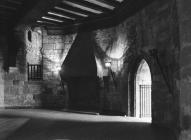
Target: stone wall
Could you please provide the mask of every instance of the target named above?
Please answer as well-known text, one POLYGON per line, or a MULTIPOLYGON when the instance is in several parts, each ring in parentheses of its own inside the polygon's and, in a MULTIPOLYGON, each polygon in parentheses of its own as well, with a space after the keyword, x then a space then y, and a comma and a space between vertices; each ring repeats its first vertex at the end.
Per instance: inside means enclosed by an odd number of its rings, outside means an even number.
POLYGON ((4 107, 4 77, 3 79, 4 71, 4 61, 6 60, 4 56, 5 56, 6 51, 7 47, 7 43, 5 35, 2 35, 1 33, 0 38, 0 108, 3 107, 4 107))
POLYGON ((108 76, 108 70, 105 66, 105 62, 111 62, 111 69, 114 73, 114 82, 110 73, 109 76, 109 92, 102 89, 103 98, 105 98, 103 102, 107 102, 107 109, 126 113, 129 115, 134 115, 134 93, 133 88, 131 85, 134 81, 133 77, 136 73, 137 68, 142 59, 146 60, 150 67, 152 75, 152 102, 153 122, 163 124, 161 123, 176 125, 178 114, 178 99, 179 90, 175 83, 176 79, 178 79, 179 58, 178 54, 179 52, 178 35, 178 27, 175 1, 171 0, 166 1, 156 1, 135 15, 126 20, 118 26, 112 28, 94 31, 94 33, 97 44, 95 48, 95 53, 97 62, 98 74, 99 77, 108 76), (117 84, 117 88, 115 88, 115 81, 117 84))
POLYGON ((41 53, 42 45, 42 33, 41 28, 36 28, 32 30, 33 29, 27 28, 25 32, 25 36, 26 50, 26 54, 27 52, 26 57, 28 65, 29 64, 41 64, 42 62, 42 51, 41 53), (31 34, 31 40, 29 40, 29 31, 31 34))
POLYGON ((56 107, 64 107, 65 103, 65 96, 61 85, 59 73, 60 68, 63 61, 76 35, 62 36, 51 36, 47 35, 45 31, 41 28, 32 28, 21 25, 6 36, 1 37, 1 47, 0 62, 1 66, 0 83, 0 88, 1 92, 0 97, 0 105, 9 108, 30 108, 49 107, 47 108, 56 107), (43 81, 28 81, 27 70, 27 64, 43 64, 43 81), (28 40, 28 33, 29 29, 31 32, 31 40, 28 40), (13 57, 8 57, 14 52, 15 53, 13 57), (14 40, 9 40, 13 43, 7 43, 10 38, 14 40), (16 48, 12 50, 12 47, 16 48))
POLYGON ((150 65, 152 76, 152 100, 153 122, 156 123, 175 126, 178 124, 179 103, 178 99, 179 95, 179 88, 176 84, 176 80, 179 79, 179 39, 177 35, 178 33, 177 11, 176 6, 176 2, 173 0, 166 1, 157 1, 146 8, 141 15, 143 25, 140 25, 140 32, 142 32, 142 42, 141 47, 138 54, 141 55, 142 51, 149 57, 148 62, 150 65), (155 48, 158 53, 157 54, 150 51, 155 48))
MULTIPOLYGON (((135 15, 129 18, 120 24, 118 26, 106 29, 96 30, 91 33, 96 44, 94 48, 95 56, 96 56, 98 76, 100 77, 100 92, 101 108, 108 111, 126 114, 134 116, 135 114, 134 84, 134 79, 138 66, 142 59, 146 60, 150 67, 152 79, 152 112, 153 122, 156 123, 168 125, 177 125, 179 109, 178 100, 179 89, 176 84, 176 80, 179 79, 179 47, 178 28, 176 4, 174 0, 162 1, 156 1, 135 15), (105 66, 106 61, 111 64, 111 69, 105 66)), ((90 47, 93 44, 89 44, 90 47)))
POLYGON ((176 84, 180 86, 180 125, 181 131, 180 140, 187 140, 191 139, 191 79, 190 81, 191 74, 191 55, 190 57, 191 49, 191 16, 190 18, 191 11, 189 6, 191 3, 191 1, 187 0, 177 0, 178 13, 179 21, 179 26, 180 34, 179 32, 180 40, 180 80, 177 80, 176 84))
MULTIPOLYGON (((29 83, 27 77, 27 60, 26 53, 27 55, 26 46, 26 38, 25 33, 26 28, 25 26, 21 26, 21 27, 11 33, 12 34, 14 34, 15 38, 13 38, 12 43, 13 45, 9 44, 7 47, 9 48, 7 52, 8 57, 11 52, 10 53, 10 48, 15 47, 17 48, 14 53, 15 53, 15 65, 14 63, 12 67, 10 63, 4 66, 8 66, 5 70, 3 75, 4 85, 4 106, 7 108, 28 108, 39 106, 40 104, 39 100, 35 99, 35 94, 37 94, 41 92, 41 90, 39 84, 37 84, 29 83)), ((12 59, 14 58, 10 58, 8 59, 12 59)), ((11 61, 12 63, 12 60, 8 60, 11 61)))
POLYGON ((60 107, 64 108, 66 103, 66 95, 63 89, 60 77, 60 74, 61 66, 76 36, 75 34, 69 35, 63 36, 65 35, 48 35, 46 30, 42 28, 42 51, 41 49, 42 54, 43 74, 43 90, 41 98, 42 96, 43 105, 49 107, 60 107))
POLYGON ((8 72, 4 74, 5 86, 5 91, 4 89, 5 95, 4 94, 5 101, 4 103, 6 108, 28 108, 35 107, 40 105, 39 101, 34 98, 35 95, 40 93, 41 91, 41 87, 37 84, 32 83, 28 83, 25 77, 25 75, 21 74, 17 67, 10 67, 8 72))
POLYGON ((45 29, 43 32, 43 51, 42 49, 43 55, 43 75, 44 73, 43 78, 45 80, 51 80, 57 78, 59 78, 59 71, 61 70, 61 66, 72 44, 75 38, 76 34, 69 35, 63 36, 65 35, 48 35, 45 29))
MULTIPOLYGON (((134 79, 138 66, 142 59, 145 59, 149 65, 151 71, 152 81, 152 115, 153 123, 156 123, 173 127, 178 128, 179 118, 179 84, 180 80, 179 73, 179 42, 176 0, 165 0, 157 1, 156 1, 115 27, 92 31, 91 34, 95 43, 94 49, 97 65, 97 74, 100 78, 100 107, 108 112, 126 114, 130 116, 135 116, 135 102, 134 79), (107 68, 105 65, 106 62, 111 64, 111 68, 107 68)), ((76 34, 70 35, 48 35, 45 29, 42 29, 41 36, 34 30, 36 38, 34 40, 36 44, 27 43, 26 38, 26 27, 25 30, 19 30, 18 35, 20 42, 17 50, 16 65, 13 69, 12 67, 9 72, 4 74, 4 79, 2 80, 6 83, 4 88, 5 96, 5 106, 38 106, 42 105, 51 107, 56 105, 63 106, 65 99, 65 95, 60 82, 59 71, 68 51, 75 40, 76 34), (43 77, 44 81, 38 82, 31 82, 27 81, 27 77, 26 66, 27 62, 32 63, 43 63, 43 77)), ((182 75, 182 83, 184 83, 181 88, 183 93, 181 97, 180 103, 184 103, 182 106, 182 124, 187 121, 190 115, 189 112, 189 72, 187 73, 190 67, 186 67, 185 71, 181 71, 182 75)), ((189 23, 188 17, 183 17, 180 24, 182 38, 181 63, 183 67, 185 62, 187 62, 189 54, 185 56, 184 52, 188 52, 189 42, 187 38, 188 34, 182 34, 188 29, 187 22, 189 23)), ((183 125, 186 129, 186 137, 190 129, 183 125)), ((182 6, 180 3, 180 12, 182 16, 181 10, 182 6)))
MULTIPOLYGON (((142 59, 146 60, 150 67, 152 79, 152 112, 153 122, 156 123, 168 125, 178 125, 179 101, 178 102, 179 88, 176 84, 176 82, 179 78, 179 45, 178 28, 176 2, 172 0, 167 1, 164 0, 160 1, 156 1, 151 4, 136 14, 115 27, 93 31, 92 35, 96 44, 94 48, 97 64, 98 75, 100 78, 100 92, 101 108, 113 112, 119 112, 134 116, 135 112, 134 84, 134 79, 138 66, 142 59), (106 61, 111 64, 111 69, 108 69, 105 65, 106 61)), ((51 75, 53 76, 60 67, 61 63, 64 59, 64 50, 58 50, 63 47, 64 47, 67 53, 67 44, 71 45, 74 39, 74 35, 70 36, 51 36, 45 34, 43 41, 44 57, 43 62, 46 67, 44 72, 46 80, 51 79, 51 75), (68 39, 72 41, 62 41, 69 37, 73 39, 68 39)))

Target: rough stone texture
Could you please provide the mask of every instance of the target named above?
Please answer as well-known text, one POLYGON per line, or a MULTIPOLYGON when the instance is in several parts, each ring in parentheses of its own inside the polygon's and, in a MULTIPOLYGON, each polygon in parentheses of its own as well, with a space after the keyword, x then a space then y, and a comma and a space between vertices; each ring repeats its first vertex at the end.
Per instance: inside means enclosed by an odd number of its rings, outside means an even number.
MULTIPOLYGON (((39 106, 39 105, 38 101, 34 100, 34 94, 38 94, 33 92, 36 88, 36 91, 41 92, 39 88, 38 89, 39 85, 35 86, 37 85, 29 84, 27 81, 27 71, 26 50, 26 44, 25 31, 26 27, 21 25, 21 27, 12 32, 15 36, 14 40, 12 40, 12 42, 16 41, 15 42, 14 46, 10 43, 9 44, 5 42, 2 46, 5 54, 3 60, 4 60, 3 66, 4 68, 2 71, 1 76, 4 82, 3 83, 3 87, 1 88, 1 92, 3 89, 4 99, 4 107, 9 107, 13 108, 17 107, 21 108, 28 107, 32 107, 39 106), (12 47, 18 48, 15 52, 15 58, 13 57, 8 58, 11 59, 17 59, 15 60, 8 60, 13 63, 9 64, 7 60, 6 62, 7 58, 5 56, 9 56, 13 52, 10 52, 9 48, 10 48, 12 47), (10 65, 14 65, 14 66, 10 66, 10 65)), ((9 36, 9 34, 8 33, 4 40, 8 40, 9 36)))
POLYGON ((75 34, 71 35, 64 36, 62 35, 48 35, 46 31, 47 30, 43 30, 43 75, 44 73, 43 78, 45 80, 49 80, 57 78, 59 78, 59 72, 61 68, 61 66, 72 44, 74 40, 76 35, 75 34))
MULTIPOLYGON (((32 100, 32 96, 30 95, 24 94, 23 90, 25 85, 25 82, 27 78, 26 67, 26 63, 25 40, 25 36, 24 32, 25 28, 24 26, 21 26, 21 28, 19 28, 13 32, 12 32, 14 35, 15 36, 12 41, 15 41, 15 45, 13 46, 14 45, 10 43, 8 47, 8 48, 15 47, 16 49, 15 53, 15 58, 13 57, 8 58, 11 59, 8 61, 12 63, 10 65, 8 62, 8 67, 6 72, 5 72, 3 76, 4 82, 4 103, 5 107, 22 107, 34 105, 33 104, 29 102, 32 100), (12 60, 12 59, 16 59, 17 60, 12 60)), ((8 56, 11 55, 12 51, 8 50, 8 56)), ((9 33, 8 36, 7 38, 9 38, 9 33)))
MULTIPOLYGON (((95 43, 94 50, 97 66, 97 74, 100 78, 100 108, 104 110, 126 114, 130 116, 135 116, 134 79, 138 66, 142 59, 146 60, 150 67, 152 79, 152 116, 153 122, 161 125, 165 125, 174 129, 178 136, 179 123, 182 131, 179 139, 184 140, 190 139, 191 131, 191 123, 190 84, 190 41, 190 26, 191 20, 190 15, 189 0, 157 0, 144 9, 115 27, 93 31, 91 34, 95 43), (105 62, 111 62, 111 70, 105 67, 105 62), (178 11, 180 26, 178 25, 177 8, 178 4, 178 11), (179 34, 178 26, 180 30, 179 34), (111 74, 113 74, 113 79, 111 74)), ((5 73, 2 82, 4 82, 5 106, 37 106, 41 105, 48 107, 63 106, 66 102, 65 98, 66 94, 64 93, 60 83, 59 71, 64 60, 74 40, 76 35, 48 35, 44 29, 42 32, 42 60, 34 56, 35 53, 39 54, 40 47, 37 43, 41 42, 36 38, 37 45, 34 44, 33 48, 25 42, 20 42, 21 44, 18 48, 16 60, 16 66, 18 70, 7 73, 5 73), (27 61, 34 63, 42 62, 43 66, 43 74, 44 82, 31 83, 26 80, 26 65, 27 61)), ((0 64, 4 64, 5 70, 7 65, 4 63, 7 58, 0 55, 0 64)), ((25 34, 21 31, 17 32, 21 40, 26 39, 25 34)), ((6 50, 6 43, 4 43, 1 49, 6 50)), ((89 39, 86 45, 92 45, 89 39)), ((78 43, 85 40, 80 39, 78 43)), ((6 42, 2 40, 0 42, 6 42)))
MULTIPOLYGON (((96 56, 98 76, 103 80, 100 81, 106 85, 100 90, 101 106, 106 110, 121 112, 134 116, 135 109, 134 108, 134 93, 132 85, 137 68, 142 59, 146 60, 150 67, 152 76, 152 115, 154 123, 165 124, 168 126, 174 125, 176 126, 178 122, 178 107, 179 109, 178 100, 179 88, 176 84, 179 78, 178 75, 179 62, 178 29, 175 0, 170 0, 166 1, 156 1, 132 17, 126 20, 118 26, 112 28, 93 31, 92 36, 97 44, 94 49, 95 55, 96 56), (110 62, 112 72, 105 67, 105 62, 110 62), (154 48, 157 52, 157 54, 152 53, 154 48), (110 77, 113 72, 114 78, 110 77)), ((56 63, 51 65, 52 60, 57 60, 58 55, 52 50, 59 45, 54 45, 60 40, 60 36, 48 36, 44 38, 44 49, 46 58, 44 63, 47 64, 47 75, 50 75, 54 73, 54 68, 57 68, 56 63), (51 52, 47 50, 50 48, 51 52)), ((60 56, 60 60, 64 60, 60 56)))
POLYGON ((180 39, 180 81, 177 81, 177 84, 180 85, 180 117, 181 131, 180 140, 190 140, 191 138, 191 93, 191 79, 190 81, 191 73, 191 65, 190 56, 191 48, 191 38, 190 40, 191 34, 191 20, 190 13, 191 15, 191 10, 189 6, 191 3, 191 1, 187 0, 177 0, 178 9, 179 23, 180 35, 179 33, 180 39))
POLYGON ((179 91, 179 86, 175 84, 179 77, 179 46, 178 29, 175 0, 170 0, 166 1, 156 1, 132 17, 128 19, 116 27, 107 29, 94 31, 95 38, 97 43, 95 50, 96 60, 97 60, 98 76, 102 77, 108 75, 107 69, 104 65, 105 62, 110 61, 111 63, 111 69, 115 74, 115 80, 117 83, 117 88, 115 88, 115 84, 110 75, 109 86, 109 91, 102 91, 103 97, 105 96, 106 108, 110 110, 115 110, 126 113, 134 116, 134 92, 132 84, 134 83, 134 76, 136 73, 138 65, 142 59, 146 60, 150 67, 152 78, 152 115, 153 123, 169 126, 170 127, 178 125, 178 117, 179 103, 178 99, 179 91), (154 48, 157 52, 157 54, 152 53, 154 48))
POLYGON ((0 52, 0 108, 3 107, 4 107, 4 81, 3 76, 4 72, 3 68, 4 60, 4 53, 3 55, 4 50, 3 52, 5 45, 4 47, 5 43, 5 39, 1 34, 0 37, 0 45, 1 43, 0 52))
POLYGON ((146 19, 143 19, 143 27, 145 27, 143 31, 143 37, 148 37, 143 39, 143 43, 142 49, 148 54, 148 48, 154 47, 158 52, 159 62, 155 61, 157 60, 151 56, 152 61, 149 62, 151 67, 151 72, 153 77, 152 98, 153 102, 152 106, 153 110, 153 122, 156 122, 174 125, 178 122, 178 104, 177 97, 178 99, 179 90, 175 83, 175 81, 179 78, 177 74, 179 66, 179 58, 178 53, 179 49, 179 45, 177 45, 179 40, 177 36, 178 30, 176 12, 175 1, 171 0, 166 1, 157 1, 143 11, 143 17, 146 17, 146 19), (150 30, 152 32, 146 32, 150 30))
POLYGON ((41 52, 42 44, 42 35, 41 31, 42 32, 40 28, 36 28, 32 31, 31 29, 27 29, 25 33, 26 50, 27 53, 26 58, 27 59, 27 63, 32 64, 41 64, 42 62, 42 56, 41 52), (32 37, 30 42, 28 39, 28 33, 30 30, 32 35, 30 36, 32 37))
POLYGON ((65 108, 66 101, 66 97, 64 96, 66 96, 65 91, 64 93, 61 83, 57 80, 55 79, 51 81, 45 81, 43 82, 41 87, 43 88, 43 89, 40 94, 37 94, 35 98, 39 100, 40 102, 40 106, 44 108, 65 108))
POLYGON ((31 43, 28 39, 27 33, 30 28, 25 26, 21 25, 12 33, 16 35, 15 36, 14 41, 16 42, 16 46, 17 50, 15 52, 14 57, 8 58, 9 55, 7 55, 13 53, 8 50, 14 44, 8 44, 7 41, 10 37, 9 38, 9 33, 6 37, 1 37, 1 47, 3 54, 0 54, 0 63, 3 68, 0 78, 0 90, 3 92, 0 92, 1 97, 0 104, 2 106, 13 108, 17 107, 22 108, 26 108, 43 107, 47 108, 60 107, 64 107, 65 101, 65 95, 61 86, 59 72, 62 63, 74 39, 75 35, 63 36, 50 36, 45 33, 41 28, 37 28, 33 29, 32 34, 32 38, 31 43), (27 81, 27 63, 32 64, 43 64, 43 74, 44 81, 27 81), (12 66, 10 67, 9 63, 7 63, 9 58, 12 66))
MULTIPOLYGON (((36 103, 33 99, 33 95, 34 93, 30 90, 33 90, 37 87, 29 87, 32 89, 25 90, 30 86, 27 85, 29 84, 25 82, 25 75, 21 74, 18 69, 19 68, 13 68, 15 69, 14 71, 10 71, 4 74, 5 86, 4 93, 5 91, 4 99, 5 97, 5 107, 32 107, 36 105, 36 103)), ((35 90, 39 92, 40 92, 40 89, 35 90)))
POLYGON ((5 73, 4 77, 5 81, 5 88, 4 93, 5 91, 4 100, 4 106, 7 108, 40 108, 38 107, 49 108, 64 107, 65 100, 60 83, 57 81, 45 82, 47 81, 26 81, 24 80, 24 76, 17 71, 6 73, 5 73))
MULTIPOLYGON (((38 96, 36 94, 34 98, 40 101, 40 105, 43 107, 48 108, 53 108, 60 107, 64 108, 66 103, 66 95, 62 88, 60 76, 59 71, 61 70, 61 66, 76 36, 75 34, 71 35, 64 36, 62 35, 48 35, 45 29, 42 29, 42 47, 40 51, 41 51, 43 70, 43 80, 41 85, 41 89, 42 89, 38 96)), ((33 53, 32 57, 36 57, 33 55, 36 53, 33 53)))
MULTIPOLYGON (((176 21, 175 10, 173 0, 169 0, 167 1, 156 1, 140 12, 117 26, 109 29, 97 30, 91 33, 97 44, 94 49, 97 62, 98 76, 101 78, 108 75, 108 70, 105 66, 105 62, 111 62, 111 69, 114 74, 114 78, 113 80, 110 74, 109 80, 108 89, 104 89, 105 87, 100 91, 103 95, 99 96, 106 99, 106 105, 109 110, 113 110, 123 112, 129 115, 133 114, 133 94, 129 86, 129 82, 132 82, 129 76, 129 72, 132 76, 136 71, 136 64, 137 66, 141 58, 145 58, 150 66, 152 74, 153 112, 153 121, 162 123, 176 121, 172 114, 176 111, 177 106, 172 106, 176 101, 177 91, 174 79, 177 79, 176 71, 178 66, 178 61, 177 57, 178 53, 177 43, 176 21), (155 48, 157 49, 160 63, 163 67, 162 72, 155 59, 149 51, 155 48), (175 89, 169 93, 169 89, 166 85, 167 81, 171 88, 175 89), (126 94, 128 90, 130 94, 126 94)), ((19 46, 17 58, 17 62, 18 72, 5 74, 6 84, 10 86, 4 88, 6 92, 14 91, 16 95, 20 93, 22 96, 22 90, 29 93, 34 93, 25 87, 27 86, 32 87, 32 84, 27 85, 26 79, 26 62, 37 63, 43 60, 43 77, 45 81, 50 81, 51 84, 40 85, 38 86, 44 86, 40 92, 44 92, 44 87, 48 87, 46 92, 52 92, 53 87, 49 87, 52 83, 52 85, 56 87, 60 81, 58 72, 60 69, 61 65, 67 54, 75 38, 75 35, 69 35, 65 36, 61 35, 48 35, 44 29, 42 32, 42 41, 43 45, 41 49, 40 45, 41 39, 37 34, 37 30, 32 36, 37 38, 32 39, 32 44, 26 41, 26 31, 23 35, 23 32, 18 33, 20 37, 25 39, 25 45, 19 46), (40 47, 42 52, 42 60, 40 60, 40 47), (39 54, 36 58, 34 54, 39 54)), ((101 83, 105 84, 102 79, 101 83)), ((6 96, 9 97, 8 93, 6 96)))

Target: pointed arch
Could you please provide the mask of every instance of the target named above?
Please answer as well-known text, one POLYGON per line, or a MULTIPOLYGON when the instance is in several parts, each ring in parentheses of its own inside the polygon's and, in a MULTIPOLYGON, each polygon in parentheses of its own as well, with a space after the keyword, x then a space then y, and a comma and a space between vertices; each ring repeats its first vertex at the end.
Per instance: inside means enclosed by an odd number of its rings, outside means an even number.
POLYGON ((152 82, 150 69, 148 64, 145 59, 142 59, 139 64, 135 75, 134 81, 135 85, 134 83, 135 92, 134 90, 135 98, 135 113, 136 117, 145 118, 151 118, 151 88, 152 82))
MULTIPOLYGON (((137 100, 136 95, 139 96, 137 95, 141 96, 137 93, 136 92, 136 77, 138 73, 139 69, 140 69, 144 66, 141 65, 145 63, 147 64, 147 68, 149 68, 150 73, 151 85, 152 85, 153 77, 152 78, 153 72, 153 67, 152 69, 153 63, 153 59, 146 53, 142 53, 142 54, 137 56, 133 56, 129 57, 128 69, 127 71, 128 73, 128 95, 127 93, 128 98, 126 98, 126 101, 128 105, 128 116, 136 117, 140 118, 140 113, 137 113, 138 112, 137 110, 141 108, 139 107, 138 109, 137 106, 136 102, 138 99, 137 100)), ((151 108, 151 113, 149 121, 147 122, 151 122, 150 120, 152 120, 152 110, 151 108)), ((152 93, 152 86, 151 87, 150 85, 151 95, 152 93)), ((150 101, 152 107, 152 97, 150 98, 151 102, 150 101)), ((140 112, 140 110, 138 111, 140 112)), ((139 105, 140 107, 140 104, 139 105)))

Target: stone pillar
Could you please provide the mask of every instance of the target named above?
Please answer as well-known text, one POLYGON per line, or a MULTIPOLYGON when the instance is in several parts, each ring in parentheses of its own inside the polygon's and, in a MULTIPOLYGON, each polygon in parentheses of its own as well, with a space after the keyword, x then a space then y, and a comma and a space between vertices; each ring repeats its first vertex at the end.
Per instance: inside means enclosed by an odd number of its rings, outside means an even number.
POLYGON ((0 108, 4 108, 4 78, 3 74, 4 76, 4 72, 3 68, 5 65, 5 61, 6 59, 4 58, 6 53, 7 48, 6 43, 6 37, 2 35, 0 35, 0 108))
POLYGON ((3 108, 4 106, 4 86, 3 73, 4 73, 2 69, 1 68, 0 66, 0 108, 3 108))
POLYGON ((179 139, 182 140, 190 140, 191 138, 191 15, 191 7, 190 9, 191 1, 189 0, 176 0, 177 2, 178 11, 179 21, 179 27, 180 33, 179 31, 180 41, 180 131, 180 135, 179 139))

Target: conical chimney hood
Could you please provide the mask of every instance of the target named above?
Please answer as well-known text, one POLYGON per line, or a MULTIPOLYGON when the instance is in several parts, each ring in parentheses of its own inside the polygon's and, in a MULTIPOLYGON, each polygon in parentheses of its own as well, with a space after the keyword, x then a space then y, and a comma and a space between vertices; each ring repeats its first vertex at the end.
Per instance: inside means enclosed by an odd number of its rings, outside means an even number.
POLYGON ((94 40, 92 38, 92 34, 89 32, 82 32, 78 34, 65 59, 62 65, 61 76, 62 78, 75 77, 86 77, 97 76, 97 70, 94 52, 94 45, 96 44, 94 40))

